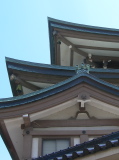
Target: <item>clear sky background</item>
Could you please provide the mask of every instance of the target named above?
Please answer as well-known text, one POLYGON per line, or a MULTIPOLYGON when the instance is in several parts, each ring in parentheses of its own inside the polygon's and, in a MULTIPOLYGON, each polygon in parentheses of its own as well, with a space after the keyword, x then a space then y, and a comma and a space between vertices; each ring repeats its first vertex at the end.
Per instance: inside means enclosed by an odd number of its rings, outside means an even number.
MULTIPOLYGON (((119 29, 119 0, 58 0, 60 1, 52 0, 0 0, 0 69, 0 83, 1 89, 0 94, 0 98, 4 98, 11 97, 12 95, 7 73, 5 61, 5 57, 9 57, 21 60, 50 64, 50 54, 49 43, 48 28, 47 17, 51 17, 57 19, 76 23, 88 25, 104 27, 113 28, 119 29)), ((1 138, 0 139, 0 159, 7 160, 11 160, 8 152, 1 138)))

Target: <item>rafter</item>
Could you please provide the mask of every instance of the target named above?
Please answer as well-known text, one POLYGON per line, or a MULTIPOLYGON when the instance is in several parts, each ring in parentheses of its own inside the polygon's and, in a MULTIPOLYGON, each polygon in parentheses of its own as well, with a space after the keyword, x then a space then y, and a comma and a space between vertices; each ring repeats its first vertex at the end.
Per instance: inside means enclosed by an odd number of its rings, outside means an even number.
POLYGON ((119 48, 113 48, 99 47, 93 46, 79 45, 75 45, 75 47, 80 48, 89 49, 102 50, 115 51, 119 51, 119 48))
MULTIPOLYGON (((119 119, 87 119, 83 120, 79 119, 81 120, 36 120, 31 123, 31 126, 34 128, 41 128, 56 127, 85 127, 83 126, 87 127, 100 126, 119 126, 119 119)), ((25 127, 22 123, 21 128, 23 129, 25 127)))
POLYGON ((56 76, 52 75, 48 75, 42 74, 32 73, 26 72, 24 73, 23 71, 19 71, 17 70, 13 72, 15 73, 13 74, 19 75, 19 78, 25 81, 30 81, 43 83, 54 84, 64 80, 68 78, 68 76, 64 76, 54 75, 56 76))
POLYGON ((25 87, 30 89, 34 91, 41 89, 43 89, 30 83, 23 80, 17 76, 16 76, 12 74, 14 80, 16 80, 22 85, 25 87))
POLYGON ((111 42, 117 42, 118 44, 119 40, 119 37, 117 36, 108 35, 104 35, 98 34, 98 37, 97 34, 91 33, 87 33, 86 31, 86 33, 74 31, 64 30, 58 28, 54 28, 55 31, 60 32, 62 36, 66 37, 77 38, 81 39, 94 40, 100 41, 111 42))
POLYGON ((85 57, 89 56, 88 55, 87 53, 81 50, 76 48, 74 44, 68 40, 59 33, 58 34, 58 38, 64 43, 68 46, 71 46, 71 49, 77 53, 85 57))

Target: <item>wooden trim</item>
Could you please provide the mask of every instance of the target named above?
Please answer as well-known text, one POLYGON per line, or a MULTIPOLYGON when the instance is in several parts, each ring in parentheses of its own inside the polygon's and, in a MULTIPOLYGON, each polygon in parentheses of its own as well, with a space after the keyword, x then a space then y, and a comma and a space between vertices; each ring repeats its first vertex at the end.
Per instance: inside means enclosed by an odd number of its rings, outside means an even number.
POLYGON ((31 158, 32 148, 32 139, 31 130, 27 130, 23 131, 25 132, 23 139, 23 159, 26 160, 26 159, 31 160, 32 156, 31 158))
POLYGON ((24 114, 26 115, 23 115, 24 125, 25 128, 30 127, 31 124, 29 115, 28 114, 24 114))
MULTIPOLYGON (((79 136, 84 134, 84 130, 63 130, 59 129, 61 130, 38 130, 40 131, 33 130, 31 133, 32 136, 79 136)), ((115 129, 113 130, 85 130, 85 134, 89 135, 90 136, 99 136, 112 133, 112 132, 116 132, 119 130, 115 129)))
POLYGON ((13 74, 18 74, 21 79, 25 81, 31 81, 45 83, 49 83, 54 84, 64 80, 68 78, 67 76, 63 76, 51 75, 45 75, 37 73, 30 73, 16 70, 12 71, 15 73, 13 74))
POLYGON ((20 84, 27 88, 28 88, 34 91, 41 89, 41 88, 30 83, 23 80, 18 77, 16 77, 15 80, 18 80, 16 81, 20 82, 20 84))
POLYGON ((105 35, 97 34, 99 35, 92 33, 87 33, 74 31, 70 31, 62 29, 56 28, 53 29, 58 32, 63 36, 65 37, 78 38, 82 39, 95 40, 99 41, 114 42, 119 42, 119 37, 112 35, 105 35))
POLYGON ((16 151, 10 137, 4 122, 2 119, 0 122, 0 133, 5 144, 13 160, 20 160, 16 151))
POLYGON ((57 47, 56 54, 56 64, 59 65, 60 65, 61 62, 60 57, 61 56, 60 53, 60 46, 61 42, 57 41, 57 45, 56 49, 57 47))
POLYGON ((38 155, 41 156, 42 154, 42 138, 41 137, 37 137, 39 138, 38 143, 38 155))
POLYGON ((71 48, 70 50, 70 66, 73 66, 74 54, 74 52, 71 48))
POLYGON ((91 49, 98 50, 102 50, 115 51, 119 51, 119 48, 113 48, 99 47, 93 46, 79 45, 75 45, 75 47, 80 48, 91 49))
POLYGON ((74 137, 70 137, 70 146, 73 147, 74 145, 74 137))
POLYGON ((22 79, 17 76, 14 75, 14 74, 10 75, 14 78, 11 79, 14 80, 18 82, 23 86, 28 88, 34 91, 41 89, 41 88, 34 85, 30 83, 25 81, 25 80, 22 79))
POLYGON ((87 127, 100 126, 119 126, 119 119, 86 119, 84 120, 36 120, 31 123, 32 127, 35 128, 43 128, 58 127, 85 127, 83 126, 87 127))
POLYGON ((76 48, 75 45, 68 40, 60 34, 58 32, 58 36, 60 40, 68 46, 72 46, 72 50, 81 55, 85 57, 89 56, 88 55, 87 53, 81 50, 76 48))

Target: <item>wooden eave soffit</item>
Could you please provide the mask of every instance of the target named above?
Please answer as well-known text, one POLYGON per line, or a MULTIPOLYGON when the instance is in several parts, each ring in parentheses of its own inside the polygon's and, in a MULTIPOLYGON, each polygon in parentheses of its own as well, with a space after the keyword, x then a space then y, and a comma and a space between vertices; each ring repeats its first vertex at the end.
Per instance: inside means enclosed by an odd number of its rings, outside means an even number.
POLYGON ((68 40, 57 31, 56 32, 55 30, 53 35, 56 35, 59 40, 60 40, 70 48, 70 49, 79 54, 82 56, 86 57, 86 62, 91 65, 95 66, 97 64, 92 61, 95 61, 102 61, 106 60, 106 61, 110 60, 119 61, 119 57, 105 56, 92 55, 91 58, 92 60, 91 62, 89 58, 89 54, 79 49, 82 48, 92 49, 103 50, 118 51, 119 51, 119 48, 112 48, 96 47, 90 46, 80 45, 76 45, 71 42, 68 40))
POLYGON ((42 88, 34 85, 30 83, 25 81, 17 76, 16 77, 13 73, 10 77, 10 80, 14 80, 19 82, 21 85, 34 91, 41 89, 42 89, 42 88))

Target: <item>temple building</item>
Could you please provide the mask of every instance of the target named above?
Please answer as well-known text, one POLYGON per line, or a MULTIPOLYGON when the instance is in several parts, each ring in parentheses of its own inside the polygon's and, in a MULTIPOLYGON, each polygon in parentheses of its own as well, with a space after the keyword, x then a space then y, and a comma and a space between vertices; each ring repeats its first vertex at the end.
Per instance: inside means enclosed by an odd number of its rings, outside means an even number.
POLYGON ((48 19, 51 61, 51 65, 18 60, 6 57, 6 63, 13 96, 12 98, 0 99, 0 133, 13 160, 93 160, 118 160, 119 154, 119 74, 119 30, 113 29, 82 25, 66 22, 50 18, 48 19))

